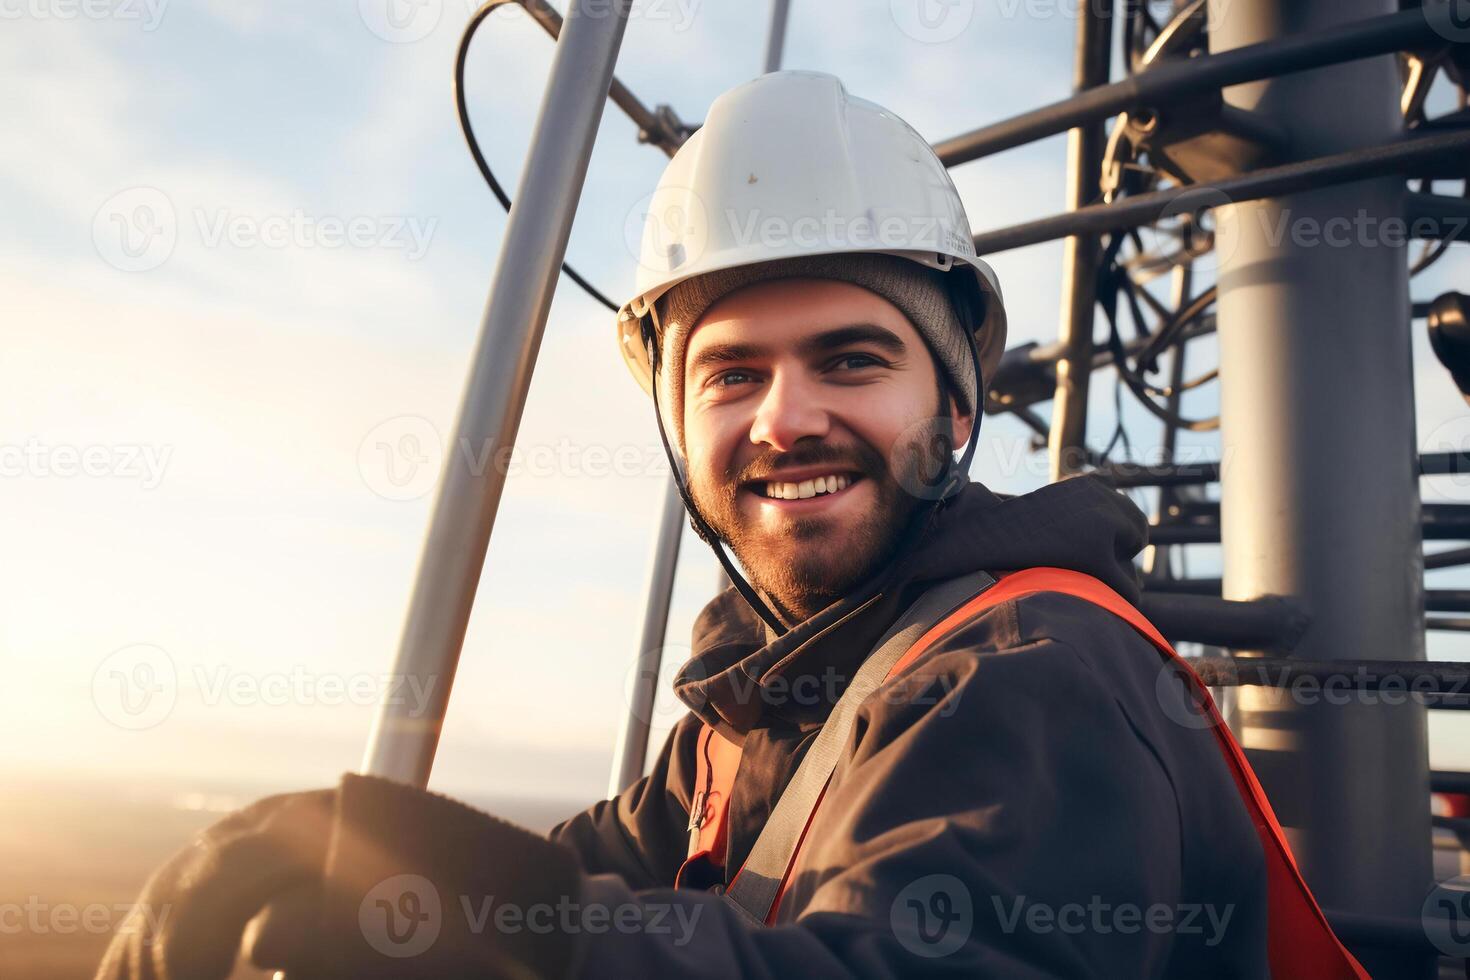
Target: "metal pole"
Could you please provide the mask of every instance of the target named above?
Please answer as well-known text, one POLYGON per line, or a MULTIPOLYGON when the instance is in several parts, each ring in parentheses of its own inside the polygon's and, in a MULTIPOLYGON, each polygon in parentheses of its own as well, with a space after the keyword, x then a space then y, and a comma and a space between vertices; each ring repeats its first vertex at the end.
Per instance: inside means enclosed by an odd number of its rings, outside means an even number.
POLYGON ((629 709, 615 753, 608 794, 611 799, 638 781, 644 773, 651 725, 683 529, 687 514, 676 486, 671 479, 664 494, 647 590, 647 601, 634 676, 629 691, 629 709))
MULTIPOLYGON (((1062 309, 1059 341, 1063 351, 1056 364, 1057 383, 1049 441, 1051 481, 1083 470, 1089 381, 1092 367, 1092 339, 1100 242, 1095 235, 1073 235, 1065 241, 1062 276, 1062 309)), ((1088 0, 1079 7, 1075 44, 1074 77, 1075 89, 1080 93, 1108 82, 1112 28, 1112 0, 1088 0)), ((1106 139, 1101 119, 1070 130, 1068 137, 1066 208, 1071 211, 1091 203, 1099 194, 1100 167, 1106 139)))
MULTIPOLYGON (((1386 219, 1401 220, 1405 187, 1402 177, 1384 176, 1216 209, 1221 397, 1224 598, 1242 600, 1272 594, 1297 598, 1310 612, 1311 625, 1293 654, 1304 660, 1394 658, 1423 661, 1423 593, 1406 258, 1402 240, 1377 233, 1386 219), (1352 230, 1328 241, 1298 233, 1343 223, 1352 230)), ((1392 706, 1354 695, 1343 704, 1252 687, 1240 693, 1242 740, 1321 905, 1355 914, 1415 919, 1432 882, 1426 713, 1414 700, 1392 706)), ((1385 56, 1226 89, 1226 102, 1279 124, 1292 134, 1292 154, 1298 159, 1393 141, 1401 136, 1398 77, 1394 58, 1385 56)), ((1210 44, 1218 51, 1396 11, 1397 0, 1210 0, 1210 44)), ((1428 977, 1433 966, 1428 956, 1367 949, 1363 963, 1374 977, 1428 977)))
MULTIPOLYGON (((1220 204, 1284 195, 1385 175, 1463 179, 1463 160, 1470 151, 1470 131, 1431 132, 1427 135, 1416 136, 1256 171, 1216 182, 1174 186, 1165 190, 1125 197, 1113 203, 1095 205, 1004 228, 981 232, 973 237, 976 250, 982 256, 1078 234, 1097 234, 1152 224, 1168 213, 1210 209, 1220 204)), ((1429 315, 1427 305, 1421 316, 1429 315)))
MULTIPOLYGON (((1176 416, 1180 415, 1186 358, 1187 344, 1181 340, 1172 351, 1170 366, 1170 392, 1167 402, 1168 411, 1176 416)), ((1146 548, 1142 562, 1144 577, 1150 580, 1173 578, 1169 552, 1166 546, 1154 544, 1146 548)), ((1171 278, 1171 309, 1182 310, 1189 301, 1192 285, 1191 269, 1187 264, 1174 267, 1171 278)), ((1180 493, 1174 486, 1160 486, 1152 523, 1161 524, 1171 516, 1171 509, 1177 502, 1180 493)), ((1164 423, 1162 442, 1165 463, 1171 466, 1175 463, 1179 428, 1173 420, 1164 423)))
POLYGON ((1435 28, 1452 15, 1442 0, 1426 0, 1425 10, 1417 7, 1373 20, 1339 24, 1327 30, 1271 40, 1258 46, 1227 51, 1212 43, 1210 57, 1164 62, 1103 87, 934 144, 934 149, 946 166, 951 167, 1031 142, 1132 109, 1167 102, 1177 103, 1233 85, 1292 72, 1305 72, 1321 66, 1405 50, 1436 47, 1445 41, 1435 28), (1426 8, 1437 8, 1434 16, 1426 16, 1426 8))
POLYGON ((781 65, 789 13, 790 0, 772 0, 772 14, 768 32, 762 72, 767 73, 779 70, 781 65))
POLYGON ((629 0, 617 0, 612 9, 594 0, 575 0, 560 35, 525 165, 500 250, 465 393, 444 468, 394 668, 395 675, 418 678, 430 695, 426 706, 384 703, 374 725, 362 765, 365 772, 419 786, 427 784, 464 636, 505 480, 505 468, 496 464, 513 446, 551 301, 626 23, 629 0))

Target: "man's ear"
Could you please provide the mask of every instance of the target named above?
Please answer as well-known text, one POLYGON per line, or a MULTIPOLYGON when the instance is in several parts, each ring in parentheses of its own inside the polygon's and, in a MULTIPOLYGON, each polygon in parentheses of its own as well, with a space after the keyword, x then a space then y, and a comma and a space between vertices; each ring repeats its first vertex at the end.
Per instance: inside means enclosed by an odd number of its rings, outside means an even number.
POLYGON ((974 421, 974 413, 961 409, 957 399, 951 398, 948 401, 954 439, 954 451, 962 451, 968 443, 974 421))

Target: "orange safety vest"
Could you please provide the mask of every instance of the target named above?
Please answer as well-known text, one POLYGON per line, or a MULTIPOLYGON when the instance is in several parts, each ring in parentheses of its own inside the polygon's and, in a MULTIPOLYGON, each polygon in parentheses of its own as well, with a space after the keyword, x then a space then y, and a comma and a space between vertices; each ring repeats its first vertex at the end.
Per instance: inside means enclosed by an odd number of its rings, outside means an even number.
MULTIPOLYGON (((1272 975, 1307 980, 1368 980, 1367 972, 1336 937, 1301 874, 1266 795, 1229 727, 1223 722, 1205 685, 1156 628, 1133 606, 1097 578, 1068 569, 1039 567, 1002 575, 998 582, 962 605, 922 635, 888 672, 889 679, 903 672, 937 642, 990 606, 1042 592, 1063 593, 1091 602, 1121 618, 1152 643, 1162 655, 1178 664, 1211 723, 1211 729, 1259 836, 1266 858, 1268 908, 1268 959, 1272 975)), ((722 869, 728 846, 728 810, 742 749, 705 725, 697 750, 696 788, 709 787, 696 795, 697 806, 688 855, 676 881, 676 888, 693 866, 702 863, 722 869)), ((806 835, 804 830, 766 922, 772 925, 806 835)), ((808 831, 821 796, 807 820, 808 831)))

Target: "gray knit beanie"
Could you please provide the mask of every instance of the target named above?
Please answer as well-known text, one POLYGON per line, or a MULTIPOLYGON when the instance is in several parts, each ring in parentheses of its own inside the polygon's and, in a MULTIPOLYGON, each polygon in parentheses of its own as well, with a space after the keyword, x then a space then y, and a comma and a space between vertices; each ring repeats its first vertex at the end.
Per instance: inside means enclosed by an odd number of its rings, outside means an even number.
POLYGON ((728 294, 756 282, 788 278, 817 278, 850 282, 883 297, 904 313, 938 358, 962 411, 977 404, 975 372, 968 343, 941 272, 907 259, 879 253, 844 253, 773 260, 704 274, 676 284, 657 301, 657 321, 660 328, 661 364, 658 378, 664 410, 674 426, 676 446, 685 456, 683 415, 684 362, 692 328, 712 305, 728 294))

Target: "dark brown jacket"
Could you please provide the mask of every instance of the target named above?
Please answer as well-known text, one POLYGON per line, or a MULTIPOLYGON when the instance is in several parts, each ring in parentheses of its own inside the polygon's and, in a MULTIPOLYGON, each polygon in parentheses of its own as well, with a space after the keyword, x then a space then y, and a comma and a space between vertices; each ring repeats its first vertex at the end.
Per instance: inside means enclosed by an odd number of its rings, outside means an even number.
POLYGON ((911 671, 885 684, 859 713, 773 928, 748 927, 714 892, 671 888, 686 851, 698 731, 706 721, 744 744, 732 801, 727 878, 738 868, 844 684, 888 627, 927 585, 973 571, 1058 566, 1094 575, 1132 602, 1139 597, 1132 559, 1145 543, 1146 521, 1134 505, 1094 479, 1082 477, 1005 500, 973 484, 946 505, 909 561, 773 641, 733 589, 715 598, 697 619, 693 655, 675 685, 692 712, 676 726, 648 776, 615 800, 599 804, 554 829, 552 839, 573 849, 584 871, 583 902, 665 911, 668 930, 612 930, 577 937, 579 976, 760 977, 992 976, 997 977, 1265 977, 1265 869, 1258 839, 1211 733, 1180 719, 1158 652, 1119 619, 1077 598, 1045 593, 994 606, 932 648, 911 671))

